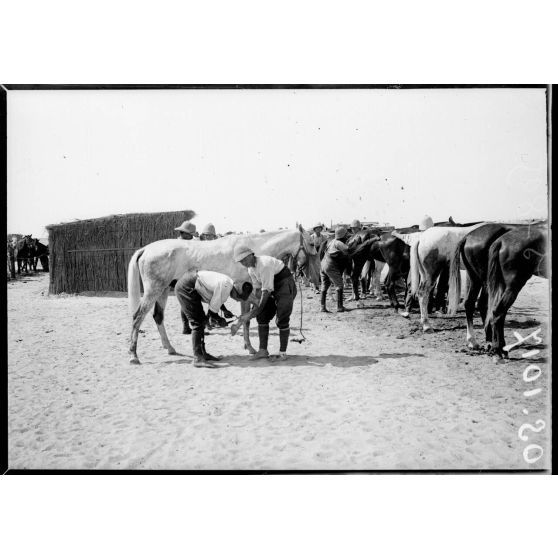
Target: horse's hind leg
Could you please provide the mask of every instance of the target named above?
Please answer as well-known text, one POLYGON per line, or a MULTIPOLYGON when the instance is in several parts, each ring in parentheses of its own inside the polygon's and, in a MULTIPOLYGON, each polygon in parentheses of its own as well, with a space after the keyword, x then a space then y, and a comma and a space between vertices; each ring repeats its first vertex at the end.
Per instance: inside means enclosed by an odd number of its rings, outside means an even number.
POLYGON ((423 331, 429 333, 433 331, 429 321, 428 307, 429 299, 432 289, 432 284, 431 280, 428 276, 426 279, 420 281, 418 292, 418 297, 421 315, 421 320, 423 331))
POLYGON ((132 330, 130 340, 130 346, 129 350, 130 358, 130 363, 135 364, 140 364, 137 354, 137 344, 139 332, 139 329, 146 316, 153 306, 159 295, 157 292, 149 291, 144 293, 138 308, 134 314, 132 322, 132 330))
POLYGON ((480 296, 478 298, 477 305, 485 330, 485 339, 488 344, 492 344, 493 337, 492 336, 492 329, 491 322, 487 321, 488 299, 488 294, 486 289, 487 288, 483 286, 480 292, 480 296))
POLYGON ((169 355, 173 355, 177 354, 176 351, 169 341, 164 324, 164 311, 167 301, 169 292, 169 288, 167 287, 155 303, 153 317, 156 323, 160 335, 163 348, 167 349, 169 355))
MULTIPOLYGON (((481 289, 482 285, 477 282, 470 280, 467 285, 467 292, 466 292, 464 305, 465 309, 467 325, 467 331, 466 338, 468 347, 472 349, 478 349, 479 345, 475 337, 474 326, 473 322, 475 306, 479 292, 481 289)), ((483 318, 483 323, 486 316, 486 309, 483 318)))

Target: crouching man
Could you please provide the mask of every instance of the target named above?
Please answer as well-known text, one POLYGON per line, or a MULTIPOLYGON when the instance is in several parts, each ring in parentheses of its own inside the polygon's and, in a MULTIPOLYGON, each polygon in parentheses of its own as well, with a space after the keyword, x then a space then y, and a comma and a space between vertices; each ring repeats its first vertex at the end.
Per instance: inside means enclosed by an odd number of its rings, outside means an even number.
POLYGON ((214 271, 197 271, 193 270, 185 273, 177 282, 175 286, 175 293, 182 310, 190 322, 192 331, 192 342, 194 358, 194 367, 215 368, 213 362, 221 359, 206 352, 204 337, 204 327, 207 320, 212 319, 219 323, 222 319, 218 316, 218 312, 223 303, 230 297, 238 301, 244 301, 248 299, 252 291, 252 285, 248 282, 236 286, 229 276, 214 271), (203 309, 202 302, 208 303, 209 307, 207 317, 203 309))

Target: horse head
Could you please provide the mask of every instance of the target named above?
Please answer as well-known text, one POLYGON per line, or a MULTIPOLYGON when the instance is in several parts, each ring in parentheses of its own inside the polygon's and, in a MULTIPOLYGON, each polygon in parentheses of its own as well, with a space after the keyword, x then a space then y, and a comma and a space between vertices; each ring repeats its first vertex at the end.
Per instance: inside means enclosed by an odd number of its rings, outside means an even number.
POLYGON ((295 257, 297 266, 306 272, 311 282, 318 288, 320 284, 320 260, 317 252, 311 240, 310 234, 299 224, 300 244, 295 257))

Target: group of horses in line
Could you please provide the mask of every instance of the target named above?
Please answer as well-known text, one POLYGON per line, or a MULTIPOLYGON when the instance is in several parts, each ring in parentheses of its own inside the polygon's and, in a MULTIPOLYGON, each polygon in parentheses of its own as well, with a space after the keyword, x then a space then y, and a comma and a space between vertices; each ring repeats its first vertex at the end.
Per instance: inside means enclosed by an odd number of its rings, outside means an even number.
MULTIPOLYGON (((354 300, 359 301, 359 281, 365 293, 370 282, 370 274, 363 272, 364 266, 369 265, 369 273, 379 266, 389 265, 385 286, 392 308, 407 319, 415 301, 419 304, 423 331, 428 333, 433 331, 429 321, 429 314, 434 310, 453 316, 458 310, 461 300, 461 270, 466 272, 464 307, 467 324, 467 344, 470 349, 481 349, 475 335, 473 325, 473 313, 477 307, 484 325, 487 351, 501 358, 505 357, 504 323, 507 312, 528 280, 534 275, 547 278, 549 272, 547 259, 548 229, 546 220, 524 224, 481 222, 458 224, 451 218, 446 222, 440 222, 425 231, 419 231, 416 226, 386 232, 379 229, 362 230, 348 239, 349 253, 345 271, 351 280, 354 300), (405 286, 405 309, 401 311, 395 287, 400 280, 405 286)), ((319 254, 323 253, 328 240, 324 240, 318 250, 319 254)))
MULTIPOLYGON (((534 275, 548 278, 547 254, 548 224, 544 221, 524 225, 487 222, 457 224, 451 218, 424 231, 415 226, 387 231, 373 228, 360 231, 347 241, 350 249, 345 271, 350 275, 354 300, 360 301, 359 284, 366 290, 371 273, 381 266, 388 265, 385 287, 392 307, 402 316, 408 317, 414 300, 418 300, 423 332, 433 332, 428 318, 430 309, 437 307, 454 316, 460 303, 462 268, 467 274, 466 291, 464 305, 467 323, 467 343, 471 349, 480 349, 473 330, 473 316, 475 308, 479 310, 484 326, 488 352, 501 358, 505 357, 504 323, 507 312, 530 277, 534 275), (401 281, 406 289, 404 311, 398 300, 396 287, 401 281), (368 265, 368 275, 362 271, 368 265)), ((270 255, 284 260, 295 273, 302 274, 318 288, 320 284, 320 256, 324 254, 327 238, 317 247, 308 233, 301 225, 297 228, 253 234, 230 235, 207 242, 198 242, 178 239, 155 241, 132 254, 128 267, 128 298, 132 321, 129 351, 131 363, 139 364, 137 344, 140 325, 151 309, 164 347, 171 354, 177 354, 167 335, 164 323, 164 312, 170 287, 187 271, 204 270, 222 272, 237 281, 250 281, 246 268, 233 260, 234 247, 239 242, 250 244, 256 255, 270 255)), ((248 322, 244 326, 244 346, 252 355, 256 352, 250 341, 248 322)), ((251 300, 241 303, 241 313, 246 312, 258 300, 252 295, 251 300)))
POLYGON ((26 235, 19 239, 8 240, 7 245, 8 277, 14 280, 18 274, 36 272, 38 262, 40 262, 43 270, 49 272, 49 248, 31 235, 26 235))

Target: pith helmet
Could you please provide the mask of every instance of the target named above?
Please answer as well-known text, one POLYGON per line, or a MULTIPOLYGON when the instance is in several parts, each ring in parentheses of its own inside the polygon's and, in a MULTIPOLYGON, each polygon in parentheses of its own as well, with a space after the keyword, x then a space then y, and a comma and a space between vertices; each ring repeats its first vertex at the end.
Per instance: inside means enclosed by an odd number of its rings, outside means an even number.
POLYGON ((192 234, 196 232, 196 226, 192 223, 189 221, 184 221, 180 226, 175 228, 174 230, 188 233, 192 234))
POLYGON ((208 224, 204 226, 201 232, 201 234, 205 234, 216 235, 216 231, 214 226, 212 223, 208 223, 208 224))
POLYGON ((323 230, 324 226, 321 222, 317 221, 319 222, 317 222, 312 226, 312 230, 317 229, 315 228, 321 227, 323 230))
POLYGON ((344 239, 347 234, 347 229, 344 227, 340 226, 335 229, 335 239, 344 239))
POLYGON ((254 253, 253 251, 248 245, 244 244, 237 244, 234 249, 233 257, 235 262, 239 262, 249 255, 254 253))
POLYGON ((361 223, 358 219, 354 219, 351 224, 351 228, 360 228, 362 227, 361 223))
POLYGON ((429 228, 433 227, 433 221, 431 217, 427 215, 425 215, 421 221, 419 225, 419 230, 423 231, 428 229, 429 228))

